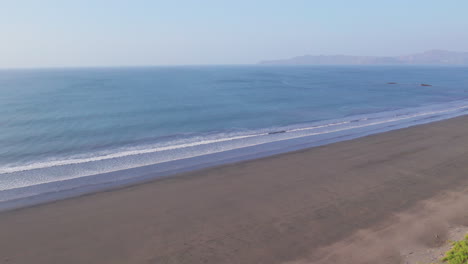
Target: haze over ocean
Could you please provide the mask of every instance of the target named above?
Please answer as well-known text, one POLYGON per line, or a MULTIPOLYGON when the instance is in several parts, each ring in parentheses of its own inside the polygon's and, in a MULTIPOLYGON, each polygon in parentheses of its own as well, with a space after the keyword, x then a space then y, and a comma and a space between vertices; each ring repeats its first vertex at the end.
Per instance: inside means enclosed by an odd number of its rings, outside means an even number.
POLYGON ((240 64, 253 64, 259 61, 306 55, 329 55, 338 54, 362 56, 393 56, 410 54, 435 49, 458 51, 467 51, 468 41, 466 13, 468 2, 464 0, 412 0, 377 1, 367 0, 343 1, 320 1, 298 0, 282 1, 262 0, 250 1, 246 0, 228 1, 202 0, 163 1, 141 0, 62 1, 58 0, 18 0, 3 2, 0 11, 0 34, 8 40, 0 42, 0 68, 126 66, 159 65, 240 64))

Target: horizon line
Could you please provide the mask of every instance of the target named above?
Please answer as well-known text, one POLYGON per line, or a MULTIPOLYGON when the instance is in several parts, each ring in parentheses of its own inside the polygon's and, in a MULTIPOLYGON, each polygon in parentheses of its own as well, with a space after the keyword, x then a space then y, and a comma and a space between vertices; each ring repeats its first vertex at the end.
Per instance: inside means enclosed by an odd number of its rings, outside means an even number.
POLYGON ((468 67, 468 64, 267 64, 255 63, 253 64, 193 64, 155 65, 127 65, 105 66, 73 66, 29 67, 18 67, 4 68, 0 67, 0 71, 30 70, 68 70, 91 69, 114 69, 137 68, 155 68, 162 67, 166 68, 185 67, 220 67, 239 66, 274 67, 309 67, 313 66, 318 67, 331 67, 335 66, 350 67, 387 67, 385 66, 401 67, 468 67))

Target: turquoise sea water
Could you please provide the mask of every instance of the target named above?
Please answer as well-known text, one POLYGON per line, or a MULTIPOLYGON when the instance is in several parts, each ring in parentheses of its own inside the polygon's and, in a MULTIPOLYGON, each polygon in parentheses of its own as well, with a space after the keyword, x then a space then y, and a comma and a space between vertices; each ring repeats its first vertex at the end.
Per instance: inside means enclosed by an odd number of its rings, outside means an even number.
POLYGON ((239 160, 322 144, 466 114, 468 109, 468 67, 413 66, 409 67, 309 66, 185 66, 176 67, 16 70, 0 70, 0 203, 39 195, 111 183, 116 184, 139 179, 150 172, 122 171, 150 166, 154 177, 228 161, 239 160), (419 85, 428 82, 429 87, 419 85))

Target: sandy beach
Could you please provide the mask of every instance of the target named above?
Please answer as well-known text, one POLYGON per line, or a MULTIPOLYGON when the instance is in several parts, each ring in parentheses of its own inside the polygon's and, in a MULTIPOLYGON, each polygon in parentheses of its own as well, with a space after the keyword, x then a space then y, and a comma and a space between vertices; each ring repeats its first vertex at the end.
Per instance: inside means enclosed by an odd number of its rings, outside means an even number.
POLYGON ((100 263, 172 263, 176 264, 195 263, 217 264, 222 263, 377 263, 404 263, 400 254, 407 246, 402 241, 430 248, 438 245, 451 225, 468 225, 466 213, 459 209, 465 205, 464 194, 468 185, 468 117, 465 116, 301 151, 206 169, 112 191, 98 193, 23 209, 0 213, 0 263, 45 263, 100 263), (444 201, 451 196, 449 203, 459 205, 433 207, 429 210, 426 205, 444 201), (389 250, 364 250, 368 244, 379 245, 389 250), (356 242, 361 234, 366 234, 367 244, 356 242), (417 227, 418 232, 407 236, 415 227, 414 223, 428 223, 417 227), (379 240, 379 232, 384 232, 392 239, 379 240), (351 244, 354 258, 347 258, 351 244), (436 216, 437 222, 424 222, 436 216))

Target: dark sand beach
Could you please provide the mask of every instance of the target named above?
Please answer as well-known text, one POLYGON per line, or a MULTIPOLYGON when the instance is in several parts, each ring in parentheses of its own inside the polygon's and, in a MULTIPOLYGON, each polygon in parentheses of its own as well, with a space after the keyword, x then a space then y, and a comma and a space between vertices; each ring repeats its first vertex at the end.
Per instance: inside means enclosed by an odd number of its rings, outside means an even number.
POLYGON ((301 151, 186 173, 173 177, 112 191, 97 193, 38 206, 0 213, 0 263, 33 263, 38 264, 71 263, 172 263, 176 264, 197 263, 217 264, 222 263, 404 263, 399 255, 401 241, 409 241, 429 247, 436 246, 451 223, 444 223, 456 219, 458 225, 467 224, 462 194, 468 185, 468 117, 465 116, 301 151), (422 204, 433 204, 448 197, 454 198, 448 202, 459 206, 443 206, 444 211, 432 206, 430 215, 422 204), (378 232, 383 232, 393 242, 387 246, 379 238, 378 232), (361 234, 365 234, 370 243, 359 243, 361 234), (380 250, 376 247, 369 253, 369 244, 389 250, 380 250), (437 223, 428 222, 428 219, 440 219, 437 223), (419 233, 409 236, 417 228, 419 233), (398 240, 391 235, 399 233, 398 240), (350 259, 350 244, 353 254, 350 259))

